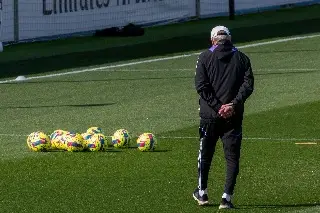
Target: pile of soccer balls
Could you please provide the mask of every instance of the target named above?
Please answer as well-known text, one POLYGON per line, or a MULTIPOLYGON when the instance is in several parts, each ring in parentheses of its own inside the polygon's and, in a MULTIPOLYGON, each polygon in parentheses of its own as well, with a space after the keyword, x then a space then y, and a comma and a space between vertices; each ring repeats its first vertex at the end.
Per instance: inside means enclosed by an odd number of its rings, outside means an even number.
MULTIPOLYGON (((111 142, 102 132, 101 128, 97 127, 90 127, 85 133, 79 134, 81 133, 72 132, 61 130, 56 130, 49 136, 43 132, 34 132, 29 135, 27 139, 27 144, 29 148, 33 151, 46 151, 63 150, 72 152, 87 151, 95 152, 100 151, 106 151, 108 147, 122 148, 126 148, 130 146, 131 137, 129 133, 126 129, 120 129, 115 132, 112 136, 111 142)), ((155 137, 152 133, 143 133, 138 137, 137 142, 137 146, 138 150, 143 151, 153 151, 157 145, 157 141, 155 137)))

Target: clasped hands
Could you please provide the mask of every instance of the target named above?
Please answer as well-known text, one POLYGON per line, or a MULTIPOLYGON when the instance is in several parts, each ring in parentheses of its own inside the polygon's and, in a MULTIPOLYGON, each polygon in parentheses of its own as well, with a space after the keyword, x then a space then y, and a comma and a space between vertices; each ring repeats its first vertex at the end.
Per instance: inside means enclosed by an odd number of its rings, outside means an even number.
POLYGON ((234 111, 234 107, 233 103, 228 103, 230 104, 226 104, 222 105, 220 109, 219 110, 218 114, 222 117, 226 119, 231 117, 235 112, 234 111))

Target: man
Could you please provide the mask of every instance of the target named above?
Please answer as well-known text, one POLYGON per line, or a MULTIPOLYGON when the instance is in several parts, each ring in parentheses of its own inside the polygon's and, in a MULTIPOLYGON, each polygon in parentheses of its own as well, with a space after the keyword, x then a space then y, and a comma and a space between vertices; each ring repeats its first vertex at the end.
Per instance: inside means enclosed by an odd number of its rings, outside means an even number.
POLYGON ((239 172, 239 164, 242 135, 242 124, 245 100, 253 93, 254 79, 250 61, 248 57, 233 46, 229 30, 223 26, 217 26, 212 29, 211 34, 212 47, 200 54, 197 63, 195 81, 195 86, 197 91, 200 96, 199 102, 200 106, 200 125, 199 129, 200 145, 198 160, 198 186, 192 195, 199 205, 204 205, 208 204, 208 192, 207 188, 208 176, 216 144, 220 137, 222 141, 226 163, 226 177, 224 190, 219 209, 225 209, 234 208, 230 198, 233 195, 237 176, 239 172))

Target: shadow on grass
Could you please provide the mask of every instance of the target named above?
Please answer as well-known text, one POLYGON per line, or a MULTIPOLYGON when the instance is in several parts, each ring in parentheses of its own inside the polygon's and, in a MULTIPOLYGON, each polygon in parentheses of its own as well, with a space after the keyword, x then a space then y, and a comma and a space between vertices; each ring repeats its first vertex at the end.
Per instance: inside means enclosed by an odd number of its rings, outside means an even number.
MULTIPOLYGON (((165 152, 169 152, 173 150, 165 149, 156 149, 152 151, 147 151, 145 152, 150 153, 165 152)), ((137 147, 135 146, 131 146, 126 149, 137 149, 137 147)))
POLYGON ((0 107, 0 109, 28 109, 45 108, 49 108, 66 107, 95 107, 108 106, 116 104, 117 103, 105 103, 103 104, 81 104, 59 105, 43 106, 16 106, 0 107))
POLYGON ((160 152, 169 152, 173 150, 165 149, 158 149, 160 150, 155 149, 154 151, 151 151, 155 153, 160 152))
POLYGON ((102 152, 117 152, 118 153, 123 151, 120 149, 107 148, 105 151, 102 152))
POLYGON ((78 151, 70 152, 66 150, 58 150, 54 149, 45 151, 42 152, 45 153, 98 153, 96 152, 100 153, 115 152, 122 152, 122 150, 118 149, 107 148, 106 150, 102 151, 98 151, 94 152, 86 150, 78 151))
MULTIPOLYGON (((200 34, 191 35, 152 42, 110 48, 94 51, 72 53, 68 54, 62 55, 10 62, 6 62, 0 63, 1 69, 0 78, 49 72, 60 70, 99 65, 124 61, 155 56, 161 56, 173 54, 181 52, 193 51, 209 47, 209 38, 208 33, 198 33, 200 34)), ((320 32, 320 19, 311 19, 286 23, 262 25, 248 27, 244 27, 232 29, 233 39, 235 43, 247 42, 252 41, 290 36, 320 32)), ((208 26, 208 32, 209 30, 210 26, 208 26)))
POLYGON ((319 206, 320 208, 320 203, 318 202, 316 203, 298 204, 283 204, 265 205, 240 205, 235 208, 240 209, 251 209, 256 208, 265 209, 282 208, 289 208, 310 207, 314 207, 319 206))
POLYGON ((210 203, 205 205, 199 206, 199 208, 210 208, 214 207, 215 208, 219 206, 218 204, 214 204, 210 203))

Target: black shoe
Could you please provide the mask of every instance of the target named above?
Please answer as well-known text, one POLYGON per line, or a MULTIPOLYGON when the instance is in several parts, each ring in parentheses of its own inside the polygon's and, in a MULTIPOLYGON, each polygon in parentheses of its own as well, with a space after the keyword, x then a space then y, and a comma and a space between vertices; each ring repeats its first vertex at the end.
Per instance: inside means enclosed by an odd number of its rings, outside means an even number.
POLYGON ((231 202, 231 200, 229 201, 226 200, 228 199, 222 198, 222 200, 220 204, 219 209, 230 209, 234 208, 234 206, 231 202))
POLYGON ((200 189, 196 188, 193 194, 193 198, 197 201, 200 206, 206 205, 209 204, 208 197, 207 193, 206 193, 201 196, 200 197, 199 190, 200 189))

